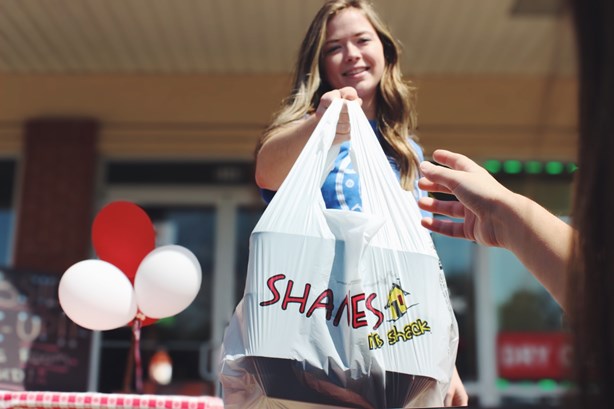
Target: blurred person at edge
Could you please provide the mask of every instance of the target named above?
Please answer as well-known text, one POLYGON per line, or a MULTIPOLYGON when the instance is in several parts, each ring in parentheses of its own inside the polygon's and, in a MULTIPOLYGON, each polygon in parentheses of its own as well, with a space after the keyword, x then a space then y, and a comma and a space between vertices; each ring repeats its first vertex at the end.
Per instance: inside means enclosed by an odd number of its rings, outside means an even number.
MULTIPOLYGON (((256 148, 256 181, 264 198, 268 203, 283 182, 321 117, 333 100, 339 98, 358 101, 374 129, 403 188, 413 191, 416 198, 427 195, 417 188, 418 165, 423 158, 422 150, 413 138, 416 126, 415 89, 408 81, 403 79, 399 63, 399 48, 388 29, 366 0, 332 0, 325 2, 314 18, 301 45, 295 70, 292 92, 283 102, 280 110, 264 133, 256 148)), ((339 119, 335 143, 340 143, 340 151, 322 187, 322 192, 326 207, 357 211, 361 210, 358 176, 352 168, 349 155, 349 119, 345 105, 339 119)), ((445 405, 468 405, 468 396, 455 367, 445 405)))
POLYGON ((424 217, 422 224, 433 231, 454 237, 466 238, 484 245, 506 248, 515 254, 545 287, 566 312, 570 325, 573 348, 573 388, 567 399, 568 407, 605 408, 612 407, 609 390, 614 382, 614 308, 610 302, 614 289, 614 169, 611 162, 614 152, 614 0, 567 0, 574 25, 578 54, 579 105, 578 169, 575 176, 572 224, 568 225, 531 200, 508 190, 496 181, 487 171, 465 156, 440 149, 433 153, 433 159, 444 167, 423 161, 421 169, 424 176, 418 185, 426 191, 452 193, 459 202, 420 198, 420 209, 461 219, 457 222, 424 217))

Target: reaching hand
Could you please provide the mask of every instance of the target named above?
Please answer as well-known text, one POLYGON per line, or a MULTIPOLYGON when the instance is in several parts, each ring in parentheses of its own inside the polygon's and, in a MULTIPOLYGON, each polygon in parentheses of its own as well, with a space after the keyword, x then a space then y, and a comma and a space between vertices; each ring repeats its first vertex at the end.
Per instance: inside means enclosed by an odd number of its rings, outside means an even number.
POLYGON ((433 160, 447 167, 437 166, 427 162, 421 163, 420 168, 424 176, 419 181, 419 187, 425 191, 454 194, 459 201, 444 201, 427 197, 419 199, 419 207, 424 210, 452 217, 463 221, 455 221, 427 218, 422 219, 422 225, 432 231, 453 237, 458 237, 472 240, 484 245, 502 247, 506 244, 501 240, 504 233, 497 217, 497 212, 501 207, 513 202, 515 194, 504 187, 493 178, 487 171, 465 156, 445 150, 436 150, 433 154, 433 160))

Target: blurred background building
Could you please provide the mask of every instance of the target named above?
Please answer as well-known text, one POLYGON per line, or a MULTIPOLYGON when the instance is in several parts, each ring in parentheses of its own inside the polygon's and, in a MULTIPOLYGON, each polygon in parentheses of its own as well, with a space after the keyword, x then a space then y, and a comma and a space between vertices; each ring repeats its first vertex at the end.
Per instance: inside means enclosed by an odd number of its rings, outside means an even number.
MULTIPOLYGON (((144 208, 157 226, 158 244, 179 243, 197 254, 203 268, 203 286, 197 299, 188 310, 143 329, 142 349, 145 366, 156 352, 165 351, 174 365, 169 385, 147 383, 153 393, 212 394, 216 389, 216 356, 225 326, 242 294, 247 262, 249 235, 264 208, 253 180, 253 151, 255 142, 288 91, 295 53, 320 0, 0 0, 0 265, 16 271, 49 273, 58 277, 69 265, 93 255, 89 236, 92 219, 101 207, 113 200, 131 200, 144 208)), ((406 75, 418 86, 419 136, 427 156, 437 147, 460 151, 481 163, 509 187, 531 197, 562 217, 568 215, 575 156, 576 87, 573 37, 559 0, 375 0, 374 4, 403 46, 402 64, 406 75)), ((563 332, 561 311, 534 279, 508 252, 435 236, 461 329, 458 367, 473 402, 491 406, 529 402, 556 402, 564 388, 568 349, 563 332)), ((85 387, 107 393, 124 389, 130 332, 128 328, 90 335, 94 346, 84 360, 89 376, 85 387)), ((0 358, 12 352, 0 335, 0 358)), ((31 328, 39 321, 29 316, 31 328)), ((62 326, 49 324, 48 332, 62 326)))

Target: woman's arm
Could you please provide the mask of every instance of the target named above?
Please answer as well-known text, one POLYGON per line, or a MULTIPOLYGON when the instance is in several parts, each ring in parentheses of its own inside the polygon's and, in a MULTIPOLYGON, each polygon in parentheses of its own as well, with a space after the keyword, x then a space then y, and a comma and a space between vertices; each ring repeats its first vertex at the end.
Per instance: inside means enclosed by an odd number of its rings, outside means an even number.
POLYGON ((502 247, 512 251, 527 268, 544 286, 561 306, 565 308, 566 275, 568 263, 570 259, 573 229, 534 201, 510 191, 496 181, 487 171, 465 156, 444 150, 438 150, 433 153, 433 160, 449 168, 437 166, 427 162, 421 163, 421 170, 424 176, 419 182, 420 188, 427 191, 454 194, 459 201, 443 201, 431 198, 421 198, 418 205, 425 210, 464 220, 458 222, 428 218, 423 219, 422 224, 431 230, 445 235, 472 240, 484 245, 502 247))
MULTIPOLYGON (((256 163, 255 176, 257 185, 261 188, 276 191, 285 179, 323 114, 334 99, 360 100, 355 89, 351 87, 346 87, 341 89, 329 91, 322 96, 315 113, 304 118, 274 129, 268 135, 264 135, 263 141, 256 155, 256 163)), ((334 143, 338 143, 349 138, 349 117, 347 113, 347 107, 344 105, 340 114, 337 129, 337 134, 334 143)))
POLYGON ((317 124, 319 119, 314 113, 305 119, 296 121, 276 129, 269 134, 265 136, 265 139, 256 155, 256 161, 255 176, 257 185, 261 188, 276 191, 286 177, 317 124))

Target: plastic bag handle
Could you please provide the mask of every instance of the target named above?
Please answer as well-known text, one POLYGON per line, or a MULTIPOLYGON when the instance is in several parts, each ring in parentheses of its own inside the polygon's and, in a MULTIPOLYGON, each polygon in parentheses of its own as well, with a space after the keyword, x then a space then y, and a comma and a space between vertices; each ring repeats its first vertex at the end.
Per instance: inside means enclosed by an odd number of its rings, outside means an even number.
POLYGON ((273 231, 329 238, 334 238, 322 214, 325 206, 321 191, 322 176, 327 169, 329 152, 336 134, 336 128, 343 103, 347 104, 350 123, 350 155, 355 169, 359 175, 363 212, 383 217, 387 221, 373 239, 372 244, 393 249, 408 249, 429 254, 436 255, 430 236, 420 224, 421 216, 415 200, 412 195, 401 188, 391 168, 387 158, 370 124, 358 102, 339 99, 335 99, 325 112, 275 196, 266 209, 253 232, 273 231))
POLYGON ((320 191, 322 176, 326 169, 328 154, 333 142, 339 117, 344 101, 340 99, 335 99, 324 113, 285 179, 263 214, 255 227, 253 232, 274 230, 294 234, 300 234, 324 237, 333 237, 325 222, 322 212, 325 208, 324 201, 320 191), (301 215, 297 219, 296 214, 301 215))
POLYGON ((362 205, 363 212, 380 216, 388 221, 373 239, 373 244, 393 248, 409 248, 418 249, 429 254, 436 255, 430 235, 420 224, 421 214, 413 194, 402 189, 378 140, 369 122, 357 101, 347 101, 351 133, 351 141, 350 155, 355 170, 359 176, 362 205))

